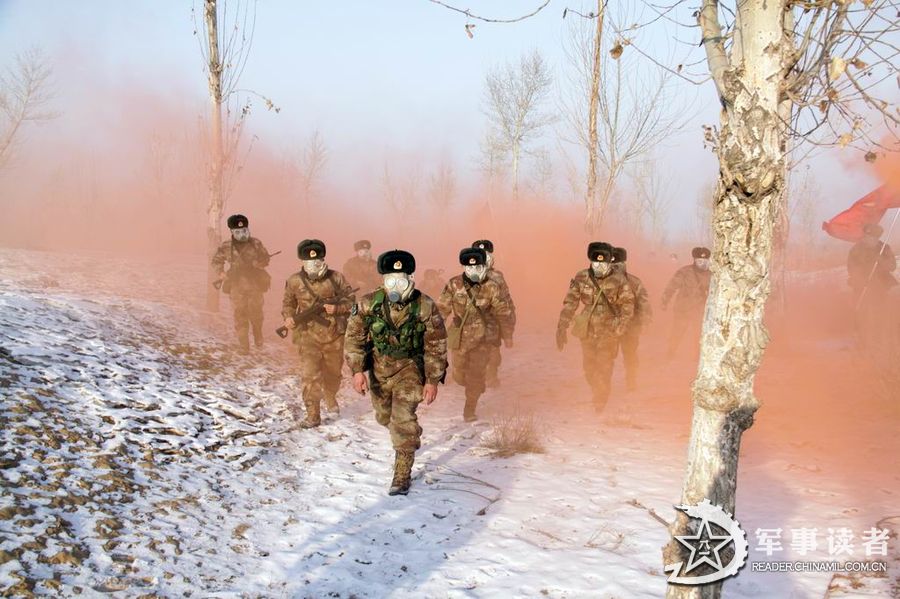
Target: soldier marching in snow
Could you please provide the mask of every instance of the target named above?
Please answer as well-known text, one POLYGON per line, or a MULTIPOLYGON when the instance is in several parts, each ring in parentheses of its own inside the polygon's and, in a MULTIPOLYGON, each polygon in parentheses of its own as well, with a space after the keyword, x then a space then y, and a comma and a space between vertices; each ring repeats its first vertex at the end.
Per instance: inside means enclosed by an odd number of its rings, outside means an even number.
POLYGON ((623 357, 626 379, 626 388, 631 391, 636 389, 639 366, 638 350, 640 337, 644 326, 649 325, 652 317, 652 311, 646 288, 640 278, 628 272, 626 264, 627 258, 627 251, 620 247, 613 247, 612 252, 612 260, 615 270, 620 274, 624 275, 635 297, 635 312, 624 334, 619 341, 619 349, 623 357))
POLYGON ((455 381, 465 388, 464 421, 469 422, 475 420, 478 400, 486 388, 486 374, 491 353, 497 348, 502 340, 505 345, 511 345, 514 316, 514 310, 510 298, 495 278, 490 278, 486 251, 476 247, 462 249, 459 260, 465 271, 449 281, 438 299, 438 305, 447 325, 448 343, 452 358, 452 374, 455 381))
POLYGON ((415 270, 415 259, 408 251, 391 250, 378 257, 378 271, 383 277, 383 284, 374 291, 364 295, 353 308, 347 328, 345 344, 345 359, 353 375, 353 387, 362 395, 369 389, 377 422, 388 428, 395 452, 394 474, 389 491, 389 495, 408 494, 415 451, 420 447, 422 430, 418 423, 416 411, 420 403, 431 404, 437 396, 438 384, 444 380, 447 364, 446 333, 442 317, 433 300, 415 288, 412 276, 415 270))
POLYGON ((371 242, 368 240, 360 240, 354 243, 354 249, 355 255, 349 259, 344 265, 342 272, 352 286, 359 289, 363 292, 367 292, 373 290, 381 284, 381 277, 378 275, 375 261, 372 257, 371 250, 371 242))
POLYGON ((636 297, 624 274, 615 271, 612 264, 612 247, 607 243, 593 242, 588 245, 587 256, 590 262, 589 268, 579 271, 571 281, 559 318, 557 330, 557 347, 561 352, 567 342, 567 330, 572 324, 572 334, 581 340, 584 372, 591 389, 595 408, 598 413, 603 412, 609 397, 612 372, 620 341, 628 329, 635 312, 636 297), (582 311, 575 315, 580 306, 582 311))
MULTIPOLYGON (((306 239, 297 246, 298 257, 302 262, 302 269, 288 278, 285 285, 282 314, 285 329, 293 331, 293 341, 299 352, 302 384, 302 399, 307 413, 299 425, 303 428, 312 428, 321 425, 321 406, 323 402, 328 411, 338 414, 339 408, 336 397, 340 386, 344 338, 350 309, 355 300, 352 288, 342 274, 329 268, 325 262, 326 248, 322 240, 306 239)), ((295 419, 299 420, 299 410, 294 410, 295 419)))
POLYGON ((673 358, 687 329, 691 327, 698 329, 702 321, 702 317, 708 294, 711 274, 709 270, 710 249, 703 247, 695 247, 692 251, 693 263, 680 268, 676 271, 664 290, 662 297, 662 309, 666 310, 670 301, 675 296, 673 320, 668 345, 668 358, 673 358))
MULTIPOLYGON (((488 278, 499 286, 505 302, 511 307, 509 339, 507 347, 512 347, 512 337, 516 323, 516 312, 515 305, 511 296, 509 287, 502 272, 494 267, 494 243, 490 240, 484 239, 473 242, 472 247, 485 250, 487 257, 488 278)), ((488 387, 499 387, 499 379, 498 372, 502 361, 501 352, 501 340, 497 337, 488 354, 486 377, 488 387)))
POLYGON ((249 330, 252 326, 255 345, 260 348, 263 344, 262 332, 264 293, 270 288, 271 278, 265 270, 271 258, 260 240, 250 235, 248 218, 237 213, 227 219, 227 225, 231 233, 231 238, 220 245, 210 262, 218 275, 214 285, 230 296, 233 309, 234 325, 238 341, 238 351, 245 354, 249 352, 249 330), (227 273, 225 269, 226 262, 229 266, 227 273))

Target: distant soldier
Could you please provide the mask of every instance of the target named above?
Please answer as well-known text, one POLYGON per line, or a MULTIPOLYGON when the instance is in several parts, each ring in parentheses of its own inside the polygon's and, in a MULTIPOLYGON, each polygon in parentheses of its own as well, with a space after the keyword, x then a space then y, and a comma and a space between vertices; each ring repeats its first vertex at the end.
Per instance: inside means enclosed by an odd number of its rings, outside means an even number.
MULTIPOLYGON (((306 239, 297 246, 298 257, 302 262, 302 269, 288 278, 285 285, 282 313, 285 327, 293 332, 293 341, 299 351, 302 386, 302 399, 306 409, 306 416, 300 423, 301 428, 312 428, 321 425, 321 404, 324 400, 327 411, 338 414, 339 408, 336 398, 340 385, 344 338, 349 313, 355 299, 350 285, 341 273, 330 269, 325 262, 326 248, 322 240, 306 239)), ((297 409, 292 412, 296 420, 301 420, 297 409)))
MULTIPOLYGON (((502 293, 512 310, 510 336, 507 347, 512 347, 512 336, 516 323, 516 309, 503 273, 494 267, 494 243, 490 240, 485 239, 476 241, 471 246, 484 250, 487 255, 488 278, 499 285, 502 293)), ((498 372, 502 361, 500 345, 501 340, 497 339, 489 354, 486 374, 487 386, 492 388, 499 386, 498 372)))
POLYGON ((388 428, 395 451, 394 473, 388 495, 408 494, 415 451, 419 448, 422 430, 417 421, 416 411, 420 401, 430 405, 437 397, 438 384, 444 380, 447 364, 446 333, 442 317, 433 300, 415 289, 411 276, 415 270, 415 259, 408 251, 392 250, 382 254, 377 261, 378 271, 383 277, 383 284, 373 292, 365 294, 353 308, 346 333, 345 359, 353 375, 353 388, 362 395, 369 389, 377 422, 388 428))
POLYGON ((371 250, 371 242, 368 240, 360 240, 354 243, 354 247, 355 255, 346 262, 343 268, 343 273, 353 287, 360 289, 363 293, 373 290, 381 284, 381 278, 378 274, 375 261, 372 257, 371 250))
POLYGON ((897 285, 897 281, 893 274, 897 267, 896 258, 890 246, 880 240, 883 230, 878 224, 866 224, 863 230, 865 236, 849 250, 847 266, 849 278, 848 283, 854 291, 857 298, 861 297, 864 293, 874 299, 883 297, 891 287, 897 285))
POLYGON ((256 348, 263 345, 262 333, 264 294, 270 287, 271 278, 265 270, 271 258, 260 240, 250 236, 247 216, 236 214, 227 218, 227 225, 231 233, 231 238, 220 245, 212 259, 211 263, 218 276, 214 284, 230 297, 233 309, 234 325, 238 340, 238 352, 244 354, 249 353, 249 329, 251 325, 256 348), (226 261, 230 268, 225 272, 226 261))
POLYGON ((448 343, 452 358, 452 374, 455 381, 465 388, 466 399, 463 416, 466 423, 476 420, 477 401, 486 389, 486 373, 489 355, 500 343, 501 338, 507 345, 512 343, 512 327, 513 309, 510 299, 496 280, 490 278, 487 263, 487 252, 475 247, 462 249, 458 258, 464 270, 463 274, 454 277, 449 281, 438 299, 438 305, 447 325, 448 343))
POLYGON ((446 281, 441 276, 444 270, 438 269, 426 269, 424 273, 424 277, 421 282, 416 285, 423 293, 434 298, 438 297, 446 285, 446 281))
POLYGON ((694 247, 692 251, 693 264, 681 267, 676 271, 664 290, 662 297, 662 309, 666 310, 671 299, 675 296, 673 320, 668 345, 668 358, 673 358, 688 327, 698 328, 702 322, 703 313, 709 291, 711 273, 709 267, 710 249, 703 247, 694 247))
POLYGON ((615 270, 625 276, 635 297, 635 313, 619 343, 619 349, 623 357, 626 377, 626 388, 630 391, 637 389, 637 378, 639 367, 638 349, 642 328, 651 322, 652 310, 647 291, 640 278, 628 272, 626 264, 627 254, 625 248, 615 247, 612 250, 612 260, 615 270))
POLYGON ((602 242, 591 242, 588 247, 587 255, 591 267, 578 272, 572 280, 564 300, 557 329, 557 347, 561 352, 567 342, 567 330, 572 324, 572 334, 581 340, 584 372, 592 391, 594 405, 597 412, 602 412, 609 398, 613 366, 621 338, 626 332, 635 313, 636 299, 631 287, 624 275, 615 271, 612 264, 612 246, 602 242), (575 315, 580 306, 581 312, 575 315))

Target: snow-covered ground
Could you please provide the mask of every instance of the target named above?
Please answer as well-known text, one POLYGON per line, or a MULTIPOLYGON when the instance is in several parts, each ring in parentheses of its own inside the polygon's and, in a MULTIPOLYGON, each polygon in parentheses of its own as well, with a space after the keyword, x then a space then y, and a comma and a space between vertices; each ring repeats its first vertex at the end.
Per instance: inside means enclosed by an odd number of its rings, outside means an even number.
MULTIPOLYGON (((243 358, 231 352, 228 315, 209 316, 185 299, 202 297, 202 270, 181 264, 0 250, 0 591, 10 595, 160 597, 661 597, 666 587, 660 556, 669 534, 658 518, 670 519, 680 494, 689 424, 690 361, 663 364, 653 347, 647 347, 641 391, 625 395, 618 371, 608 419, 600 423, 592 413, 575 346, 559 354, 548 334, 525 330, 504 358, 503 386, 485 396, 478 425, 463 424, 461 389, 442 387, 437 404, 419 410, 424 436, 409 497, 387 497, 392 455, 387 432, 374 422, 368 400, 342 389, 343 416, 311 432, 294 429, 286 406, 299 398, 299 383, 292 354, 273 335, 264 352, 243 358), (543 429, 545 453, 494 459, 482 444, 492 421, 514 412, 533 414, 543 429)), ((752 543, 756 528, 849 527, 859 532, 899 510, 897 411, 861 414, 849 381, 823 380, 815 390, 795 378, 798 365, 774 359, 760 378, 762 409, 744 444, 737 516, 752 543), (826 429, 810 430, 801 413, 827 405, 826 429), (793 398, 790 403, 766 403, 766 387, 793 398)), ((822 597, 833 575, 756 573, 747 568, 725 585, 728 597, 822 597)), ((887 581, 867 580, 854 593, 889 597, 887 581)), ((810 367, 828 369, 830 363, 808 357, 810 367)))

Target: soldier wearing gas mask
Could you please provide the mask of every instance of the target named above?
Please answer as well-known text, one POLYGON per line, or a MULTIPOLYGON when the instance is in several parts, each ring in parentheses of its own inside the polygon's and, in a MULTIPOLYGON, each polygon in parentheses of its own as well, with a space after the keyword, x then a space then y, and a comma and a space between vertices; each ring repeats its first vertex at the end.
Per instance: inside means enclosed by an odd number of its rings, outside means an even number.
POLYGON ((557 331, 557 347, 561 352, 567 342, 567 332, 571 324, 573 335, 581 340, 584 372, 592 392, 595 410, 599 413, 603 411, 608 401, 614 362, 621 339, 628 329, 635 312, 636 298, 624 275, 613 268, 612 246, 602 242, 593 242, 588 245, 587 256, 590 262, 589 268, 579 271, 571 281, 560 313, 557 331))
POLYGON ((626 263, 627 259, 627 251, 620 247, 613 247, 612 252, 613 267, 626 278, 636 298, 635 313, 625 333, 620 339, 620 351, 623 356, 625 370, 626 388, 630 391, 637 389, 637 380, 639 365, 638 350, 639 342, 643 327, 650 324, 652 317, 652 311, 647 291, 640 278, 628 272, 626 263))
POLYGON ((231 233, 231 239, 224 241, 218 248, 211 261, 212 266, 218 275, 214 285, 224 293, 229 294, 233 308, 234 328, 237 335, 239 353, 245 354, 249 352, 249 330, 252 326, 255 345, 260 348, 263 344, 262 334, 264 293, 270 288, 271 278, 265 270, 270 260, 269 254, 260 240, 250 235, 248 218, 236 213, 227 219, 227 225, 231 233), (225 271, 225 263, 229 264, 229 270, 225 271))
MULTIPOLYGON (((473 242, 472 247, 485 250, 487 258, 486 264, 489 279, 496 283, 499 287, 506 303, 511 307, 509 339, 506 347, 512 347, 512 336, 514 332, 516 321, 516 311, 509 287, 502 272, 495 267, 494 260, 494 243, 490 240, 484 239, 473 242)), ((486 374, 487 387, 496 387, 500 385, 498 373, 502 361, 500 341, 498 338, 489 350, 486 374)))
POLYGON ((353 287, 359 289, 363 292, 367 292, 373 290, 381 284, 381 278, 378 274, 376 264, 371 252, 371 242, 368 240, 359 240, 353 245, 355 255, 349 259, 344 265, 342 272, 353 287))
POLYGON ((670 301, 674 298, 674 310, 673 319, 668 346, 668 359, 673 358, 687 329, 691 327, 699 331, 704 309, 709 291, 711 274, 709 268, 710 250, 705 247, 695 247, 692 251, 693 263, 682 267, 676 271, 664 290, 662 297, 662 309, 666 310, 670 301))
POLYGON ((383 283, 375 290, 362 296, 352 309, 345 337, 345 360, 353 375, 353 388, 360 394, 370 393, 377 422, 389 430, 395 453, 394 472, 388 495, 408 494, 415 451, 420 447, 422 430, 418 423, 416 412, 420 403, 430 404, 436 399, 439 383, 444 381, 447 364, 446 330, 440 312, 432 299, 415 288, 415 260, 411 253, 401 250, 393 250, 381 254, 377 261, 378 272, 382 275, 383 283))
POLYGON ((475 247, 462 249, 459 260, 464 272, 449 281, 438 299, 438 304, 448 329, 448 343, 452 359, 452 373, 454 381, 465 388, 466 399, 463 416, 466 422, 475 421, 477 404, 486 387, 486 375, 491 353, 500 346, 501 340, 507 345, 511 344, 514 319, 514 309, 508 295, 495 278, 491 278, 485 250, 475 247))

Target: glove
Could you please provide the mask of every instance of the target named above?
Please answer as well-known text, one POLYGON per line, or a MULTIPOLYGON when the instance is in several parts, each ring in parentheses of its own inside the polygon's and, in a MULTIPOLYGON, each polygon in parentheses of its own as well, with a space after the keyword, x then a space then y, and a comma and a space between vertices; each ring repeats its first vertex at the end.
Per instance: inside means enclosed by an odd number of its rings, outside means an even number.
POLYGON ((567 334, 566 329, 561 328, 557 330, 556 339, 556 344, 559 351, 563 351, 564 348, 567 342, 567 334))

